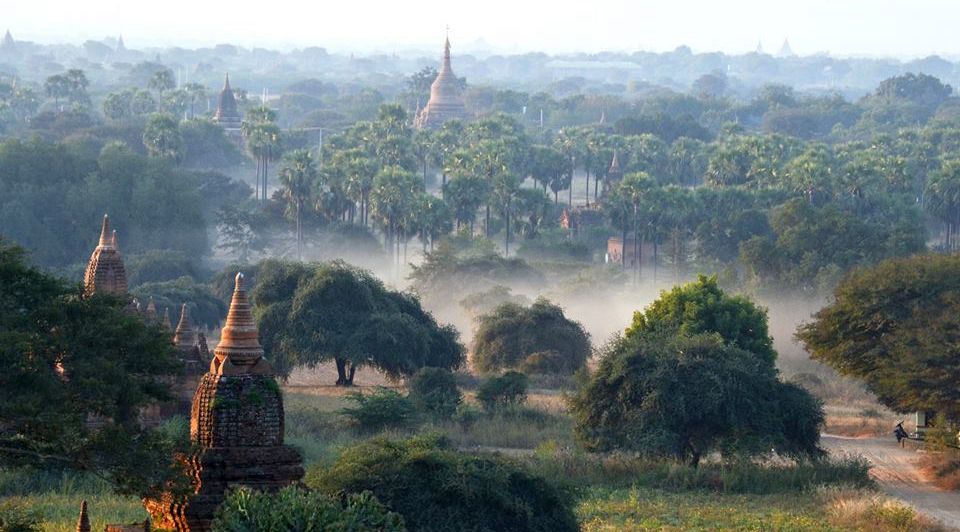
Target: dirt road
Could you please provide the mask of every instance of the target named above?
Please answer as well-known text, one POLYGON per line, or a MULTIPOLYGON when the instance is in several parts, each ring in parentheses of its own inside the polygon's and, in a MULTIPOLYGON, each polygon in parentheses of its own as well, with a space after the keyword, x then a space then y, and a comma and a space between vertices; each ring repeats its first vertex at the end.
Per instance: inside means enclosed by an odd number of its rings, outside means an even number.
POLYGON ((960 530, 960 493, 944 491, 926 481, 914 463, 917 458, 917 452, 909 448, 901 449, 893 438, 851 438, 824 434, 821 441, 830 452, 837 455, 860 455, 870 461, 873 466, 871 472, 882 489, 890 495, 912 506, 923 514, 938 520, 948 527, 960 530))

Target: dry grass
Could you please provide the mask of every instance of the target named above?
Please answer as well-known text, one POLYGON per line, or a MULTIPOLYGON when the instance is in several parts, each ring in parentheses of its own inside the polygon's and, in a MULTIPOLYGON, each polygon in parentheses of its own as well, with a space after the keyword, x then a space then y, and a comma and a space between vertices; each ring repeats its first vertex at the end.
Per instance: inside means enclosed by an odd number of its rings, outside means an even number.
POLYGON ((912 508, 888 497, 871 491, 837 488, 822 488, 820 494, 832 524, 856 530, 869 530, 873 532, 931 532, 945 530, 941 525, 921 514, 912 508))
MULTIPOLYGON (((886 436, 892 435, 896 422, 904 418, 872 401, 859 401, 850 403, 834 403, 825 405, 826 422, 823 432, 830 434, 852 437, 863 437, 886 436)), ((905 427, 908 431, 912 431, 913 427, 909 425, 911 420, 905 420, 905 427)))
POLYGON ((939 487, 946 490, 960 490, 960 452, 956 451, 947 451, 943 452, 933 452, 924 454, 919 460, 918 464, 924 476, 934 484, 939 487))

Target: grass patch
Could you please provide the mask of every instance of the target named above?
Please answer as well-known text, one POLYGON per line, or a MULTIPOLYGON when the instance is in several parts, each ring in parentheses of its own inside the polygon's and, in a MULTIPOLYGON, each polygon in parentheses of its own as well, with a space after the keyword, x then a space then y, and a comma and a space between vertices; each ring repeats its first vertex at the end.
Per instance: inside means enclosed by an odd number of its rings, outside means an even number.
POLYGON ((560 449, 558 445, 548 444, 538 449, 535 454, 524 459, 533 469, 546 478, 579 486, 601 486, 613 488, 641 487, 673 492, 706 491, 718 493, 763 495, 805 492, 824 485, 841 485, 867 489, 875 486, 869 475, 869 464, 860 458, 829 459, 793 464, 764 464, 752 462, 726 463, 701 463, 699 467, 671 461, 640 458, 620 454, 596 455, 560 449))
POLYGON ((646 488, 591 488, 587 496, 582 499, 576 510, 584 532, 652 530, 845 530, 827 525, 827 515, 815 494, 769 496, 737 495, 697 492, 681 494, 646 488))
POLYGON ((26 469, 0 470, 0 497, 7 501, 21 503, 40 516, 42 530, 49 532, 75 532, 81 500, 88 500, 88 510, 93 530, 103 530, 107 524, 127 523, 145 519, 147 515, 139 499, 132 497, 122 497, 115 494, 106 482, 91 475, 69 472, 42 471, 26 469))

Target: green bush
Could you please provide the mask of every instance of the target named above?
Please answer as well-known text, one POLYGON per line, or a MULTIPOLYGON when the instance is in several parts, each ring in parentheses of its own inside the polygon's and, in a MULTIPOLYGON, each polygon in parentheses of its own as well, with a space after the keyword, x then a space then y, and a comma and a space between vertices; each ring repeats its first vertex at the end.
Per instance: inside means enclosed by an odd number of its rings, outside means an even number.
POLYGON ((14 499, 4 501, 0 501, 0 532, 39 532, 41 528, 40 524, 41 518, 39 514, 21 501, 14 499))
POLYGON ((413 403, 410 399, 395 391, 384 387, 378 387, 374 392, 367 394, 355 392, 347 396, 348 400, 354 402, 356 406, 341 409, 339 413, 350 419, 358 429, 364 432, 376 432, 390 428, 403 429, 415 425, 416 411, 413 403))
POLYGON ((480 532, 506 531, 519 532, 533 531, 554 532, 577 531, 578 527, 569 494, 512 462, 494 457, 468 455, 452 450, 446 442, 434 436, 422 436, 402 440, 378 438, 345 449, 335 463, 329 468, 313 468, 306 477, 307 485, 329 495, 352 494, 370 491, 391 510, 400 513, 411 531, 425 532, 458 530, 480 532))
POLYGON ((408 396, 418 409, 438 419, 450 419, 456 412, 463 399, 462 395, 457 386, 456 378, 452 372, 446 369, 427 367, 418 371, 410 380, 408 396))
POLYGON ((514 371, 510 371, 501 376, 488 378, 482 381, 477 390, 476 397, 486 411, 493 411, 520 405, 526 401, 528 383, 526 375, 514 371))
POLYGON ((233 491, 219 508, 212 528, 213 532, 337 532, 347 530, 357 532, 402 532, 406 530, 402 516, 388 510, 369 492, 351 494, 341 499, 295 487, 287 487, 274 494, 262 493, 243 488, 233 491))

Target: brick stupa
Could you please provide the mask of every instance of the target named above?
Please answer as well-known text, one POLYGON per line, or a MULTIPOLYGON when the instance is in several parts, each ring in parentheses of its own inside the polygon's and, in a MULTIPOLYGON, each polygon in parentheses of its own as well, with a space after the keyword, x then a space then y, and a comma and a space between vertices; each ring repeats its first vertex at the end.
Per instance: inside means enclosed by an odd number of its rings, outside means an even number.
POLYGON ((191 440, 198 450, 184 459, 192 485, 192 494, 180 499, 168 493, 158 499, 145 501, 157 527, 182 531, 209 531, 216 510, 225 497, 228 489, 243 486, 262 491, 274 491, 299 481, 303 476, 302 458, 296 450, 283 444, 284 430, 284 415, 281 391, 273 375, 272 367, 263 356, 242 275, 238 274, 229 313, 207 373, 203 375, 193 400, 191 415, 191 440))
POLYGON ((467 113, 457 78, 453 72, 451 64, 450 45, 449 38, 447 38, 444 47, 444 52, 440 70, 436 78, 431 85, 430 96, 428 103, 417 115, 414 120, 414 127, 419 129, 424 128, 430 129, 438 128, 448 121, 453 120, 463 120, 467 118, 467 113))
POLYGON ((86 295, 103 294, 126 295, 128 288, 124 265, 118 247, 116 232, 111 232, 110 227, 109 216, 104 214, 99 242, 90 258, 85 272, 84 281, 86 295))

